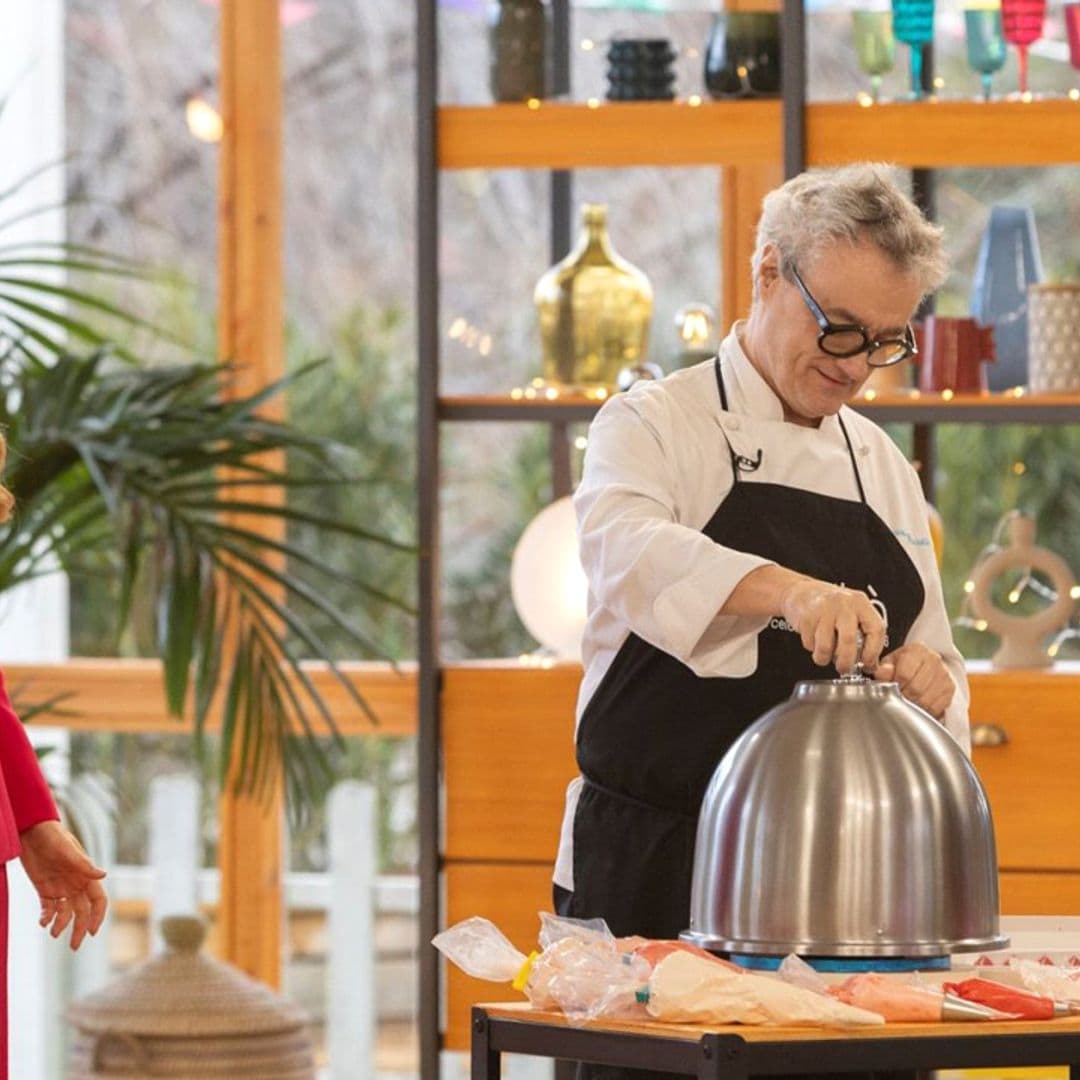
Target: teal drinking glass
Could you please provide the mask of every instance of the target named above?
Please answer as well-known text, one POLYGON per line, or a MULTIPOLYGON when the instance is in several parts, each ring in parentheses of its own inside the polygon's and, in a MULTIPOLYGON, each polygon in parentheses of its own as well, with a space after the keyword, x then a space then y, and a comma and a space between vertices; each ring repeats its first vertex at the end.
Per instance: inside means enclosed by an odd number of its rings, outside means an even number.
POLYGON ((1006 47, 1000 7, 980 7, 964 9, 968 64, 981 76, 984 100, 990 100, 992 77, 1004 64, 1006 57, 1006 47))
POLYGON ((917 99, 923 97, 923 50, 933 39, 935 0, 892 0, 893 27, 895 38, 909 46, 910 53, 912 96, 917 99))
POLYGON ((855 51, 861 68, 871 79, 873 102, 879 101, 882 76, 892 70, 895 60, 895 39, 892 22, 892 12, 887 11, 853 11, 853 20, 855 51))

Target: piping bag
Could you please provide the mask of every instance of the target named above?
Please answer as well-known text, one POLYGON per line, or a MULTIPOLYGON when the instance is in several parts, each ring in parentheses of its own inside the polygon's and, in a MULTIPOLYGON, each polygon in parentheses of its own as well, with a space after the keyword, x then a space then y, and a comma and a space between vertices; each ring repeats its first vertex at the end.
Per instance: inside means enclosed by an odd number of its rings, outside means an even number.
POLYGON ((1063 1002, 1020 988, 978 978, 971 978, 958 983, 946 983, 943 988, 947 995, 954 995, 968 1003, 982 1004, 1023 1019, 1040 1020, 1080 1013, 1080 1008, 1067 1002, 1063 1002))
POLYGON ((870 972, 853 975, 839 985, 830 986, 814 969, 801 958, 792 953, 782 963, 778 972, 783 980, 858 1008, 877 1013, 889 1022, 920 1023, 924 1022, 1005 1020, 1014 1019, 1013 1015, 909 979, 901 979, 881 973, 870 972))

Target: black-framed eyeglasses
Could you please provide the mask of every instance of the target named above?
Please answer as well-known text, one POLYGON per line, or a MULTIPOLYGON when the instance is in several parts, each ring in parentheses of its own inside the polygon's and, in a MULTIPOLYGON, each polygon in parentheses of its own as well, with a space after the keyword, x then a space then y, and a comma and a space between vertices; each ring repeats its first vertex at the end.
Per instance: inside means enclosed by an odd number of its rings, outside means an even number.
POLYGON ((801 278, 795 266, 791 265, 790 269, 793 280, 820 328, 817 342, 822 351, 833 357, 846 358, 865 352, 870 367, 888 367, 917 355, 918 350, 911 324, 906 325, 902 338, 876 339, 863 326, 856 324, 835 324, 830 321, 801 278))

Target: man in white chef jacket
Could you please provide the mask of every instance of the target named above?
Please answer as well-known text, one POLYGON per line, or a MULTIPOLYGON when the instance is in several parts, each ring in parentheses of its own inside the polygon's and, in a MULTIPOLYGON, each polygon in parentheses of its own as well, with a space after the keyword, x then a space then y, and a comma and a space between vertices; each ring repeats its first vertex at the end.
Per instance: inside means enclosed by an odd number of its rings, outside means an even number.
MULTIPOLYGON (((591 426, 582 481, 575 496, 582 564, 589 582, 589 616, 583 643, 584 677, 578 701, 577 755, 581 776, 570 785, 554 881, 557 910, 569 916, 605 918, 615 934, 671 938, 687 927, 696 819, 707 782, 728 747, 759 716, 789 696, 798 680, 833 677, 852 668, 863 637, 862 661, 878 680, 893 680, 968 749, 968 695, 962 659, 953 644, 928 529, 927 507, 915 472, 883 430, 845 406, 877 367, 906 362, 917 352, 910 322, 922 299, 941 284, 947 269, 940 235, 880 166, 862 165, 801 175, 765 197, 752 263, 753 303, 749 318, 733 326, 715 359, 636 387, 606 403, 591 426)), ((660 1075, 581 1066, 578 1077, 605 1078, 660 1075)))

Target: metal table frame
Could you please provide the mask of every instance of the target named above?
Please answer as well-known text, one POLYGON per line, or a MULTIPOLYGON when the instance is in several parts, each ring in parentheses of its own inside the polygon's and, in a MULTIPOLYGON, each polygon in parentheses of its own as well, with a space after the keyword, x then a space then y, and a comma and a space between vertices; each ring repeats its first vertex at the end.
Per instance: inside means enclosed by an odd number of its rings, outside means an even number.
POLYGON ((745 1080, 748 1076, 830 1072, 1069 1065, 1071 1080, 1080 1080, 1080 1027, 1073 1024, 1064 1029, 1050 1020, 1034 1031, 1027 1023, 1014 1034, 958 1035, 946 1031, 939 1034, 823 1039, 748 1040, 729 1031, 703 1034, 699 1028, 688 1031, 687 1038, 607 1029, 599 1025, 582 1028, 489 1014, 488 1008, 481 1006, 472 1009, 471 1080, 501 1080, 501 1053, 523 1054, 619 1066, 678 1072, 704 1080, 745 1080))

